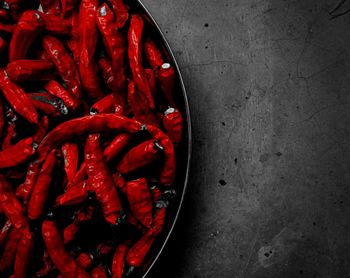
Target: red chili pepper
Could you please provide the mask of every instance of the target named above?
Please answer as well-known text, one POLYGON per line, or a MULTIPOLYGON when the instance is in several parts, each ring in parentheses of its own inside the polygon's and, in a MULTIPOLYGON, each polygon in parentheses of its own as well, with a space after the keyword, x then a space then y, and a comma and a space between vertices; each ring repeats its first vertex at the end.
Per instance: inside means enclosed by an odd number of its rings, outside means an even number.
POLYGON ((33 10, 28 10, 23 13, 13 32, 10 44, 9 55, 9 62, 20 59, 24 59, 26 55, 28 50, 34 41, 43 29, 44 25, 42 20, 38 12, 33 10))
POLYGON ((105 149, 103 153, 106 160, 106 161, 110 161, 116 157, 118 156, 123 149, 127 146, 130 141, 132 137, 132 135, 128 133, 122 133, 117 135, 105 149))
POLYGON ((128 246, 124 244, 120 244, 116 249, 116 250, 113 257, 112 266, 112 278, 122 278, 124 273, 125 265, 125 261, 126 255, 128 251, 129 247, 128 246))
POLYGON ((60 14, 61 9, 60 8, 60 2, 57 0, 40 0, 40 2, 42 9, 45 14, 51 14, 56 15, 56 16, 60 14))
POLYGON ((71 95, 61 84, 54 80, 52 80, 47 83, 46 83, 44 87, 45 89, 48 93, 61 99, 65 105, 68 109, 73 109, 77 108, 78 104, 79 103, 76 103, 74 99, 71 95))
POLYGON ((78 165, 79 155, 78 145, 76 143, 68 142, 64 144, 63 144, 61 148, 63 156, 64 162, 64 166, 68 181, 72 181, 76 173, 78 165))
POLYGON ((164 62, 161 52, 156 45, 151 39, 147 39, 144 44, 144 50, 148 64, 155 70, 157 70, 161 67, 164 62))
POLYGON ((146 233, 129 249, 126 257, 126 261, 129 266, 134 267, 140 267, 142 264, 145 258, 152 246, 154 242, 155 237, 153 235, 151 230, 146 233))
POLYGON ((126 64, 125 60, 126 48, 126 43, 124 38, 118 30, 115 25, 114 17, 113 13, 110 9, 107 4, 104 4, 98 9, 96 18, 98 27, 102 36, 103 42, 106 48, 106 50, 111 60, 111 67, 113 75, 113 79, 109 85, 110 89, 116 92, 122 93, 125 87, 126 78, 125 73, 126 64))
POLYGON ((77 262, 79 266, 86 270, 87 269, 91 268, 92 264, 93 266, 94 257, 91 253, 87 253, 83 252, 79 254, 79 255, 76 259, 77 262))
POLYGON ((122 193, 126 194, 126 182, 122 175, 118 173, 114 173, 113 176, 114 183, 117 189, 118 188, 122 193))
POLYGON ((156 96, 156 91, 157 81, 155 72, 151 69, 145 69, 145 73, 148 79, 149 84, 150 86, 152 97, 155 98, 156 96))
POLYGON ((181 113, 176 109, 172 108, 168 108, 164 113, 164 115, 162 121, 167 134, 172 142, 173 142, 175 146, 179 145, 182 139, 183 129, 183 119, 181 113))
POLYGON ((84 181, 80 183, 71 187, 63 194, 58 197, 57 197, 55 205, 57 206, 61 206, 76 205, 81 203, 85 201, 88 196, 90 188, 89 189, 88 182, 84 181))
POLYGON ((14 268, 14 273, 13 277, 16 278, 20 278, 27 277, 27 271, 28 267, 34 247, 34 238, 28 227, 24 229, 23 230, 22 236, 19 242, 16 254, 14 268))
POLYGON ((57 163, 58 157, 60 154, 59 150, 53 149, 47 157, 42 167, 32 192, 28 207, 28 217, 33 220, 39 219, 43 213, 45 204, 47 200, 50 186, 52 181, 54 169, 57 163))
POLYGON ((5 120, 4 113, 4 107, 3 102, 4 101, 0 100, 0 137, 3 136, 3 132, 5 120))
POLYGON ((69 141, 75 137, 78 137, 90 133, 95 133, 113 131, 123 131, 133 133, 140 131, 143 127, 140 123, 134 120, 123 117, 118 115, 108 114, 97 114, 99 115, 87 116, 67 121, 59 125, 48 133, 39 146, 38 151, 41 159, 45 158, 50 149, 57 147, 65 141, 69 141))
POLYGON ((160 183, 164 185, 169 186, 173 184, 175 176, 176 170, 176 159, 175 154, 174 147, 171 141, 168 136, 165 135, 161 130, 156 127, 149 125, 148 124, 146 128, 151 135, 155 140, 158 140, 159 144, 163 147, 164 157, 164 162, 160 175, 160 183))
POLYGON ((71 25, 69 21, 61 18, 61 17, 50 14, 40 14, 43 21, 44 22, 45 30, 49 33, 57 35, 63 35, 68 34, 71 30, 71 25))
POLYGON ((135 119, 145 123, 157 126, 159 126, 159 121, 157 117, 156 117, 150 109, 144 96, 139 93, 140 92, 136 90, 135 83, 131 80, 129 80, 128 89, 128 103, 134 115, 135 119))
POLYGON ((153 99, 151 89, 146 75, 142 63, 142 34, 144 25, 142 17, 138 15, 132 15, 131 17, 129 30, 128 35, 128 54, 131 72, 136 85, 138 89, 141 93, 147 100, 148 104, 151 109, 155 108, 154 100, 153 99))
POLYGON ((118 224, 122 219, 123 215, 123 211, 119 197, 114 185, 113 179, 108 167, 104 159, 102 151, 100 147, 100 136, 97 134, 88 136, 85 147, 85 157, 88 179, 91 189, 96 193, 96 197, 102 208, 103 213, 106 221, 113 225, 118 224))
POLYGON ((158 187, 154 186, 150 188, 152 189, 151 190, 153 202, 155 204, 159 201, 162 195, 162 193, 158 187))
POLYGON ((0 169, 12 167, 19 165, 25 162, 31 157, 34 155, 35 151, 33 139, 34 138, 30 137, 20 141, 14 145, 10 146, 4 150, 0 151, 0 169))
POLYGON ((91 274, 92 278, 107 278, 109 277, 106 272, 106 269, 102 266, 101 265, 96 267, 91 271, 91 274))
POLYGON ((69 17, 73 12, 76 6, 78 1, 76 0, 61 0, 61 4, 62 8, 61 17, 64 18, 69 17))
POLYGON ((145 227, 150 228, 152 221, 152 215, 153 207, 151 194, 148 186, 146 178, 139 178, 139 179, 127 182, 126 187, 126 192, 131 212, 140 223, 142 223, 145 227))
POLYGON ((58 39, 51 36, 45 36, 43 40, 44 49, 47 51, 50 56, 52 61, 55 65, 61 77, 65 83, 72 94, 76 102, 80 103, 81 95, 81 86, 80 82, 79 73, 74 61, 65 47, 58 39))
POLYGON ((97 65, 94 60, 98 36, 98 32, 96 24, 96 13, 98 6, 98 0, 82 0, 80 6, 79 14, 80 24, 79 26, 80 30, 79 34, 80 42, 80 57, 79 70, 83 87, 89 98, 94 99, 100 99, 103 95, 99 83, 97 72, 98 70, 97 65))
POLYGON ((90 111, 91 114, 102 113, 114 113, 115 100, 114 96, 116 95, 112 93, 107 95, 100 100, 94 103, 91 108, 90 111))
POLYGON ((162 150, 158 143, 153 140, 148 140, 135 147, 128 151, 122 159, 117 166, 117 171, 124 175, 137 170, 152 163, 157 160, 159 156, 158 154, 159 150, 162 150))
POLYGON ((129 9, 127 5, 125 4, 123 0, 111 0, 110 2, 112 5, 114 12, 116 15, 116 27, 119 29, 123 28, 125 25, 129 17, 129 9))
POLYGON ((3 21, 7 21, 9 18, 8 10, 4 9, 0 9, 0 19, 3 21))
POLYGON ((7 220, 3 226, 0 232, 0 247, 2 250, 4 246, 7 241, 8 236, 10 232, 13 227, 13 226, 10 220, 7 220))
POLYGON ((16 82, 33 81, 42 81, 49 80, 55 78, 56 74, 54 70, 54 66, 51 61, 45 60, 17 60, 8 64, 6 70, 8 76, 11 80, 16 82))
POLYGON ((15 259, 17 248, 22 235, 22 229, 12 228, 9 233, 3 252, 1 256, 0 263, 0 272, 4 272, 5 271, 11 267, 15 259))
POLYGON ((79 36, 79 15, 77 11, 74 11, 71 16, 69 20, 70 20, 72 28, 70 35, 70 37, 67 41, 67 45, 71 51, 73 55, 74 60, 77 66, 78 64, 79 66, 80 56, 79 36))
POLYGON ((166 208, 159 208, 156 213, 153 219, 153 221, 151 229, 154 236, 156 236, 160 234, 162 232, 164 225, 166 214, 166 208))
POLYGON ((0 88, 4 96, 11 106, 18 114, 22 116, 31 123, 36 124, 38 120, 38 116, 36 111, 30 100, 22 88, 17 85, 10 80, 5 70, 0 70, 0 88))
POLYGON ((57 268, 64 277, 71 278, 87 278, 91 276, 83 270, 64 248, 64 245, 59 232, 54 222, 47 220, 43 222, 42 229, 42 233, 44 242, 48 253, 57 268))
POLYGON ((125 95, 123 94, 118 93, 114 92, 114 114, 119 115, 126 115, 130 114, 130 109, 127 107, 126 102, 125 95))
POLYGON ((25 180, 23 184, 19 186, 16 190, 16 196, 26 202, 28 201, 30 197, 35 184, 39 175, 40 171, 40 165, 38 162, 34 161, 29 164, 25 180))
POLYGON ((175 72, 173 67, 168 63, 164 63, 161 67, 158 73, 158 78, 160 87, 164 95, 170 106, 177 108, 177 105, 174 99, 174 95, 175 77, 175 72))
POLYGON ((51 117, 55 118, 67 115, 68 113, 68 109, 64 104, 62 100, 58 98, 48 94, 44 92, 40 93, 32 93, 28 94, 29 97, 31 102, 37 110, 38 110, 51 117))
POLYGON ((16 127, 15 123, 9 123, 7 126, 6 133, 5 131, 5 136, 2 143, 2 150, 4 150, 11 146, 13 141, 17 136, 16 127))
POLYGON ((80 166, 76 174, 71 183, 68 183, 67 188, 68 189, 72 186, 76 184, 81 183, 85 179, 87 175, 86 174, 86 165, 85 161, 83 161, 80 166))
POLYGON ((98 62, 99 69, 100 69, 103 80, 106 85, 111 89, 113 89, 114 83, 113 85, 114 80, 113 76, 112 67, 111 63, 109 59, 105 57, 101 57, 98 62))
POLYGON ((49 124, 49 120, 47 116, 42 116, 40 120, 39 119, 39 124, 37 125, 35 134, 33 135, 33 139, 35 143, 40 144, 40 143, 47 133, 49 124))

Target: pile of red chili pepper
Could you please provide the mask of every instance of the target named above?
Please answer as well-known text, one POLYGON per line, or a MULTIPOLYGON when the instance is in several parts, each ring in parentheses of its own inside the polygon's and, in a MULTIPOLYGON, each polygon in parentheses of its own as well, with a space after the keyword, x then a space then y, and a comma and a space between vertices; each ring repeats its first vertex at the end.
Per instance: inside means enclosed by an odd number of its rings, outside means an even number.
POLYGON ((126 3, 122 0, 42 0, 38 1, 0 0, 0 223, 0 277, 107 277, 120 278, 140 275, 156 239, 162 232, 170 199, 174 196, 174 183, 177 153, 182 141, 183 121, 174 92, 176 88, 176 74, 165 48, 159 45, 151 24, 134 3, 126 3))

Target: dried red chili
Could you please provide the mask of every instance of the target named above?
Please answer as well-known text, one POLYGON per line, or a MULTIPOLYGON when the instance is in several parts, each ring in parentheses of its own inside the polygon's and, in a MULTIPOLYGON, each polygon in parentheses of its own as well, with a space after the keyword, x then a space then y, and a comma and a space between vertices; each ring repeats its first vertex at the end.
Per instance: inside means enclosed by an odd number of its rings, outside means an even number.
POLYGON ((7 220, 3 226, 0 232, 0 247, 2 250, 4 246, 7 241, 7 240, 9 233, 13 227, 13 226, 10 220, 7 220))
POLYGON ((61 17, 50 14, 40 14, 42 19, 44 23, 45 30, 49 33, 56 35, 63 35, 68 34, 71 30, 71 25, 69 21, 61 18, 61 17))
POLYGON ((11 106, 18 114, 22 116, 31 123, 36 124, 38 120, 38 116, 36 111, 30 100, 22 88, 17 85, 10 80, 5 70, 0 70, 0 88, 4 96, 11 106))
POLYGON ((114 80, 113 76, 112 67, 111 63, 109 59, 105 57, 101 57, 98 62, 99 69, 101 72, 102 77, 105 84, 111 89, 113 89, 114 83, 113 85, 114 80))
POLYGON ((12 167, 19 165, 25 162, 31 157, 34 155, 35 151, 33 138, 29 137, 20 141, 14 145, 12 145, 1 151, 0 152, 0 169, 12 167))
POLYGON ((44 28, 43 22, 38 12, 32 10, 28 10, 23 13, 13 32, 10 44, 9 51, 9 61, 11 62, 15 60, 24 59, 29 49, 33 42, 44 28))
POLYGON ((115 98, 113 93, 111 93, 102 98, 102 99, 98 101, 93 104, 90 110, 90 114, 103 113, 113 113, 114 111, 115 102, 115 98))
POLYGON ((177 105, 174 99, 174 95, 175 77, 175 72, 173 67, 168 63, 163 63, 158 73, 158 78, 160 87, 166 99, 171 107, 177 108, 177 105))
POLYGON ((162 55, 160 51, 152 39, 146 39, 144 45, 144 50, 148 64, 155 70, 157 70, 161 67, 164 62, 162 55))
POLYGON ((49 122, 49 120, 47 116, 42 116, 40 120, 39 121, 37 128, 36 126, 36 131, 34 135, 33 136, 33 141, 38 144, 40 143, 45 136, 48 130, 49 122))
POLYGON ((91 271, 91 274, 92 278, 108 278, 109 276, 107 274, 106 269, 102 266, 101 265, 96 267, 91 271))
POLYGON ((46 83, 44 87, 45 89, 48 93, 61 99, 66 107, 69 109, 73 109, 77 108, 78 104, 71 95, 61 84, 54 80, 52 80, 47 83, 46 83))
POLYGON ((130 209, 135 218, 146 227, 150 228, 152 221, 152 215, 153 207, 151 194, 148 186, 146 178, 138 178, 140 179, 130 181, 126 183, 126 190, 127 198, 129 203, 130 209))
POLYGON ((163 126, 165 129, 168 136, 175 146, 178 146, 182 139, 183 131, 183 119, 181 113, 176 109, 172 108, 168 108, 164 113, 164 115, 162 119, 163 126))
POLYGON ((119 224, 123 217, 123 211, 119 197, 114 185, 113 179, 104 159, 102 151, 100 147, 100 136, 97 134, 88 136, 85 147, 85 156, 86 166, 89 184, 91 188, 95 193, 97 199, 101 206, 106 221, 113 225, 119 224))
POLYGON ((149 84, 150 86, 152 97, 155 98, 156 96, 156 91, 157 81, 155 72, 151 69, 145 69, 145 73, 148 79, 149 84))
POLYGON ((68 142, 63 144, 61 148, 63 156, 64 163, 64 167, 68 180, 68 181, 72 181, 76 173, 78 165, 79 155, 78 145, 72 142, 68 142))
POLYGON ((122 133, 117 135, 105 149, 103 153, 106 160, 106 161, 110 161, 116 157, 118 156, 123 149, 125 149, 125 148, 130 141, 132 137, 132 135, 128 133, 122 133))
POLYGON ((124 27, 129 17, 129 9, 127 5, 125 4, 123 0, 111 0, 110 2, 112 5, 114 12, 116 16, 116 22, 115 20, 116 26, 119 30, 120 29, 124 27))
POLYGON ((22 230, 14 227, 10 231, 2 254, 0 260, 0 272, 4 272, 5 271, 11 267, 15 259, 17 248, 22 235, 22 230))
POLYGON ((128 246, 124 244, 120 244, 116 249, 116 250, 113 257, 112 266, 112 278, 122 278, 124 273, 125 265, 125 260, 127 252, 129 248, 128 246))
POLYGON ((151 229, 154 236, 155 236, 159 235, 162 231, 164 226, 166 214, 166 208, 162 207, 164 208, 159 208, 156 212, 155 216, 154 216, 152 225, 151 229))
POLYGON ((58 229, 53 221, 45 220, 42 225, 42 233, 44 242, 48 253, 53 262, 57 268, 64 277, 71 278, 87 278, 91 276, 83 270, 64 248, 64 245, 59 233, 58 229))
POLYGON ((60 5, 60 1, 56 0, 40 0, 40 2, 42 9, 45 14, 51 14, 56 15, 56 16, 60 14, 61 10, 60 5))
POLYGON ((30 197, 35 184, 40 172, 40 164, 36 161, 34 161, 29 164, 25 180, 23 184, 19 186, 16 190, 16 196, 26 202, 28 201, 30 197))
POLYGON ((148 104, 151 109, 155 108, 154 100, 153 99, 151 89, 146 75, 142 63, 142 34, 144 25, 142 17, 138 15, 132 15, 131 17, 129 30, 128 33, 128 53, 130 68, 132 73, 133 79, 138 89, 147 100, 148 104))
POLYGON ((23 228, 22 236, 19 242, 16 254, 14 268, 14 273, 13 278, 20 278, 27 277, 27 271, 28 267, 34 247, 34 238, 28 227, 24 229, 23 228))
POLYGON ((75 205, 80 204, 85 201, 88 196, 90 188, 89 187, 87 181, 84 181, 76 185, 71 186, 66 192, 58 197, 57 197, 55 205, 58 206, 62 206, 75 205))
POLYGON ((79 254, 79 255, 76 259, 78 265, 84 269, 90 269, 93 264, 94 258, 93 254, 84 252, 83 252, 79 254))
POLYGON ((64 18, 68 17, 72 14, 74 10, 77 5, 78 0, 61 0, 61 4, 62 8, 61 17, 64 18))
POLYGON ((46 93, 47 92, 42 92, 38 93, 32 93, 28 94, 29 97, 31 102, 37 110, 42 112, 45 114, 54 118, 56 118, 64 116, 68 114, 68 108, 66 107, 61 99, 54 96, 46 93))
POLYGON ((79 15, 77 11, 74 11, 70 17, 69 19, 71 23, 72 27, 72 28, 69 39, 67 41, 67 45, 71 51, 73 55, 74 60, 77 66, 78 64, 79 66, 80 55, 79 36, 79 15))

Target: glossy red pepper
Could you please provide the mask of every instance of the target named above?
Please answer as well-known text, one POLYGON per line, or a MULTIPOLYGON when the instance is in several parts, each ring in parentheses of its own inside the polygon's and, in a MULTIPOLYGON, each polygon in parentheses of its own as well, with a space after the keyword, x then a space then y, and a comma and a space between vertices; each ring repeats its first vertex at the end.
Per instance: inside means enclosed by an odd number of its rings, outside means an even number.
POLYGON ((61 4, 62 8, 61 17, 64 18, 68 17, 72 14, 74 10, 77 5, 78 0, 61 0, 61 4))
POLYGON ((44 87, 45 89, 48 93, 61 99, 66 107, 69 109, 73 109, 77 108, 78 104, 71 95, 61 84, 54 80, 52 80, 47 83, 46 83, 44 87))
POLYGON ((49 191, 50 186, 53 178, 53 174, 60 152, 59 150, 53 149, 47 157, 42 167, 32 192, 28 207, 28 217, 33 220, 37 220, 42 216, 44 211, 44 207, 48 197, 49 191))
POLYGON ((91 253, 90 253, 83 252, 79 254, 79 255, 76 259, 78 265, 84 269, 89 269, 93 265, 94 257, 91 253))
POLYGON ((61 148, 63 156, 64 163, 64 167, 68 180, 68 181, 72 181, 76 173, 78 165, 79 158, 79 154, 78 145, 72 142, 68 142, 63 144, 61 148))
POLYGON ((113 257, 112 264, 112 278, 122 278, 124 273, 125 265, 125 260, 127 252, 129 248, 128 246, 124 244, 120 244, 116 249, 116 250, 113 257))
POLYGON ((119 30, 120 29, 124 27, 129 17, 129 10, 128 6, 124 3, 124 0, 111 0, 110 2, 112 5, 114 12, 116 16, 116 22, 115 20, 116 26, 119 30))
POLYGON ((68 109, 64 104, 62 100, 56 97, 45 92, 40 92, 42 93, 32 93, 28 94, 29 97, 32 104, 35 108, 36 109, 51 117, 56 118, 64 116, 68 114, 68 109))
POLYGON ((30 198, 33 189, 39 175, 40 171, 40 165, 38 162, 34 161, 29 164, 25 180, 23 184, 19 186, 16 190, 16 196, 22 200, 26 203, 30 198))
POLYGON ((103 95, 99 83, 100 82, 97 74, 98 68, 95 62, 94 57, 96 50, 97 41, 98 37, 98 32, 96 24, 96 13, 98 5, 98 0, 82 0, 80 4, 79 17, 80 23, 79 27, 80 53, 79 71, 81 76, 82 86, 88 97, 92 99, 100 99, 103 95))
POLYGON ((175 146, 179 145, 182 139, 183 133, 183 119, 181 113, 176 109, 172 108, 168 108, 164 113, 164 115, 162 119, 163 127, 165 128, 166 132, 166 133, 175 146))
POLYGON ((3 272, 9 269, 12 265, 15 259, 17 248, 22 235, 22 229, 12 228, 9 233, 5 246, 0 259, 0 272, 3 272))
POLYGON ((166 208, 162 207, 164 208, 159 208, 156 212, 155 216, 154 216, 152 225, 151 229, 154 236, 158 236, 162 231, 164 226, 166 214, 166 208))
POLYGON ((5 70, 0 70, 0 88, 4 96, 11 106, 18 114, 22 116, 31 123, 36 124, 38 120, 38 115, 35 109, 30 100, 22 88, 17 85, 10 80, 5 70))
POLYGON ((148 64, 155 70, 157 70, 161 67, 164 62, 161 52, 156 45, 153 40, 149 39, 146 39, 144 45, 144 50, 148 64))
POLYGON ((158 73, 158 79, 160 87, 166 99, 171 107, 177 108, 177 105, 174 99, 175 76, 175 72, 173 67, 168 63, 164 63, 161 67, 158 73))
POLYGON ((122 159, 117 166, 117 171, 123 174, 127 174, 131 172, 135 171, 152 163, 156 161, 159 157, 158 153, 161 149, 158 143, 153 140, 148 140, 135 147, 128 151, 122 159))
POLYGON ((119 224, 123 217, 123 211, 119 197, 114 185, 113 179, 108 167, 104 159, 102 151, 100 145, 100 135, 96 134, 88 136, 85 147, 85 156, 86 166, 89 184, 92 190, 95 192, 97 200, 100 204, 105 218, 107 222, 113 225, 119 224))
POLYGON ((32 81, 36 80, 37 81, 42 81, 49 80, 55 78, 56 74, 53 63, 47 60, 17 60, 8 64, 6 68, 7 73, 9 78, 13 81, 17 82, 32 81))
POLYGON ((149 68, 145 69, 145 73, 148 79, 149 84, 150 86, 152 97, 155 98, 156 96, 156 92, 157 80, 155 72, 151 69, 147 69, 149 68))
POLYGON ((9 51, 9 61, 11 62, 15 60, 24 59, 30 47, 34 41, 41 32, 43 30, 44 26, 42 19, 37 11, 29 10, 24 12, 16 26, 13 32, 10 44, 9 51))
POLYGON ((88 196, 90 188, 88 185, 87 181, 84 181, 76 185, 71 186, 66 192, 58 197, 57 197, 55 205, 58 206, 62 206, 75 205, 80 204, 85 201, 88 196))
POLYGON ((114 99, 115 94, 111 93, 102 98, 102 99, 98 101, 93 104, 90 110, 90 114, 103 113, 113 113, 114 111, 115 101, 115 97, 114 99))
POLYGON ((44 242, 48 253, 53 262, 57 268, 64 277, 71 278, 87 278, 91 276, 83 270, 64 248, 64 245, 59 232, 54 222, 53 221, 45 220, 42 225, 42 233, 44 242))
POLYGON ((49 120, 47 116, 42 116, 40 120, 39 121, 37 128, 36 126, 36 131, 34 135, 33 134, 33 139, 35 143, 39 144, 45 136, 48 130, 49 122, 49 120))
POLYGON ((113 75, 113 79, 109 86, 111 90, 120 94, 124 91, 126 79, 125 72, 126 64, 125 60, 126 48, 126 43, 124 38, 118 30, 115 25, 114 17, 113 13, 110 9, 107 4, 103 4, 97 11, 97 24, 101 34, 107 52, 111 60, 111 66, 113 75))
POLYGON ((14 278, 20 278, 27 277, 27 271, 30 261, 31 257, 34 247, 34 238, 28 227, 24 229, 23 228, 22 236, 19 242, 16 254, 14 268, 14 278))
POLYGON ((114 80, 111 63, 109 59, 105 57, 101 57, 98 62, 99 69, 101 73, 104 82, 112 91, 114 87, 114 80))
POLYGON ((103 153, 106 160, 107 161, 111 161, 115 158, 123 151, 130 141, 132 137, 132 135, 128 133, 121 133, 117 135, 105 149, 103 153))
POLYGON ((67 86, 72 95, 77 102, 80 103, 81 95, 81 86, 79 74, 78 70, 72 58, 61 41, 51 36, 45 36, 43 39, 43 44, 44 48, 48 53, 52 61, 55 65, 61 77, 67 86))
POLYGON ((20 141, 14 145, 12 145, 5 149, 1 151, 0 152, 0 169, 17 166, 27 161, 28 159, 34 155, 35 151, 33 138, 29 137, 20 141))
POLYGON ((155 108, 154 99, 153 99, 151 90, 145 71, 142 64, 142 34, 144 25, 142 17, 138 15, 132 15, 131 17, 129 30, 128 33, 128 53, 130 68, 132 73, 133 79, 138 89, 141 93, 146 99, 150 108, 153 109, 155 108))
POLYGON ((71 25, 69 21, 61 18, 61 17, 50 14, 40 14, 42 19, 44 23, 44 27, 47 32, 51 34, 58 35, 63 35, 68 34, 71 30, 71 25))

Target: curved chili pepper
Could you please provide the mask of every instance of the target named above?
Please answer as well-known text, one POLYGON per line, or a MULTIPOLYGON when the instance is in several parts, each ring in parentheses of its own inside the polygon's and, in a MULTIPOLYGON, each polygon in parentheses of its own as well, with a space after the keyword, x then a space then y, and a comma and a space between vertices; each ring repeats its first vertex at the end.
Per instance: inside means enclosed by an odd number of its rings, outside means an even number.
POLYGON ((132 119, 126 118, 118 115, 108 114, 99 114, 91 116, 87 116, 67 121, 59 125, 48 133, 39 146, 38 151, 41 159, 45 158, 50 149, 58 146, 64 142, 83 135, 85 134, 92 133, 106 132, 115 130, 116 131, 125 131, 130 133, 134 133, 142 130, 143 126, 138 122, 132 119))
POLYGON ((98 0, 82 0, 80 6, 79 14, 80 24, 79 26, 80 30, 79 34, 80 44, 80 50, 81 52, 80 57, 79 70, 82 82, 82 86, 86 92, 89 98, 94 99, 100 99, 103 95, 99 83, 97 72, 98 68, 94 60, 94 57, 96 49, 98 34, 96 23, 96 13, 98 5, 98 0))
POLYGON ((107 95, 100 100, 94 103, 91 108, 90 110, 90 114, 103 113, 112 113, 114 112, 115 100, 115 94, 112 93, 107 95))
POLYGON ((57 35, 61 35, 68 34, 71 30, 71 25, 69 21, 61 18, 61 17, 50 14, 40 14, 43 21, 45 30, 49 33, 57 35))
POLYGON ((121 33, 118 30, 115 25, 114 17, 113 13, 110 9, 107 4, 104 4, 98 9, 96 18, 98 27, 102 36, 103 42, 106 48, 106 50, 111 60, 111 65, 113 76, 113 81, 109 86, 114 92, 122 93, 125 87, 126 78, 125 73, 126 64, 125 66, 126 43, 125 40, 121 33))
POLYGON ((128 33, 128 54, 131 72, 136 85, 138 89, 141 93, 147 100, 148 104, 151 109, 155 109, 155 106, 150 87, 149 83, 142 64, 142 34, 144 25, 142 17, 138 15, 132 15, 131 17, 129 30, 128 33))
POLYGON ((45 204, 47 200, 50 186, 52 181, 54 168, 55 168, 60 151, 53 149, 47 157, 42 167, 32 192, 28 207, 28 217, 33 220, 39 219, 42 216, 45 204))
POLYGON ((28 50, 34 41, 43 29, 44 25, 42 20, 38 12, 33 10, 28 10, 23 13, 13 32, 10 44, 9 53, 9 61, 12 62, 12 61, 25 58, 28 50))
POLYGON ((155 72, 151 69, 147 69, 149 68, 145 69, 145 73, 148 79, 148 80, 150 86, 152 97, 155 98, 156 96, 156 91, 157 81, 155 72))
POLYGON ((120 244, 116 249, 116 250, 113 257, 112 264, 112 278, 122 278, 124 273, 125 263, 125 258, 129 248, 128 246, 124 244, 120 244))
POLYGON ((44 242, 48 253, 54 264, 64 277, 71 278, 87 278, 91 276, 83 270, 69 254, 64 248, 64 245, 59 233, 58 229, 53 221, 45 220, 42 225, 42 233, 44 242))
POLYGON ((176 109, 172 108, 168 108, 164 113, 164 115, 162 119, 163 126, 165 129, 167 134, 170 139, 174 144, 176 146, 180 143, 182 139, 183 129, 183 119, 181 113, 176 109))
POLYGON ((122 159, 117 166, 116 170, 122 174, 127 174, 137 170, 152 163, 157 160, 159 156, 158 154, 162 147, 158 143, 153 140, 148 140, 135 147, 128 151, 122 159))
POLYGON ((36 131, 34 135, 33 134, 33 139, 35 143, 39 144, 45 136, 47 133, 49 124, 49 120, 47 116, 42 116, 37 127, 36 126, 36 131))
POLYGON ((162 231, 164 226, 166 214, 166 208, 162 207, 164 208, 159 208, 156 212, 155 216, 154 216, 152 225, 151 229, 154 236, 155 236, 159 235, 162 231))
POLYGON ((105 149, 103 153, 106 160, 106 161, 110 161, 116 157, 127 145, 130 141, 132 137, 132 135, 128 133, 122 133, 117 135, 105 149))
POLYGON ((149 39, 146 39, 144 43, 144 50, 147 62, 154 70, 158 70, 162 65, 164 62, 161 52, 156 45, 153 40, 149 39))
POLYGON ((110 2, 112 5, 114 12, 116 16, 116 21, 115 19, 116 27, 119 29, 123 28, 125 25, 129 17, 129 9, 127 5, 125 4, 123 0, 111 0, 110 2))
POLYGON ((61 4, 62 8, 61 17, 64 18, 69 17, 73 12, 76 6, 78 1, 76 0, 61 0, 61 4))
POLYGON ((177 105, 174 99, 174 95, 175 77, 175 72, 173 67, 168 63, 163 63, 158 73, 158 78, 160 87, 164 95, 170 106, 177 108, 177 105))
POLYGON ((28 227, 24 229, 23 230, 22 236, 19 242, 16 254, 14 268, 14 278, 20 278, 27 277, 27 270, 34 247, 34 238, 28 227))
POLYGON ((46 83, 44 87, 45 89, 48 93, 61 99, 65 105, 68 109, 72 109, 76 108, 78 104, 76 103, 74 99, 70 94, 61 84, 54 80, 52 80, 47 83, 46 83))
POLYGON ((107 278, 109 277, 106 272, 106 269, 102 266, 101 265, 96 267, 91 271, 91 274, 92 278, 107 278))
POLYGON ((114 173, 113 176, 114 183, 117 189, 118 188, 122 193, 126 194, 126 182, 122 175, 118 173, 114 173))
POLYGON ((30 100, 22 88, 17 85, 10 80, 5 70, 0 70, 0 88, 4 96, 11 106, 18 114, 22 116, 31 123, 36 124, 38 120, 38 116, 36 111, 30 100))
POLYGON ((57 0, 40 0, 40 2, 42 9, 45 14, 51 14, 56 15, 56 16, 60 14, 61 9, 60 8, 60 2, 57 0))
POLYGON ((1 256, 0 263, 0 272, 3 272, 11 267, 15 259, 17 247, 22 235, 22 229, 12 228, 9 233, 3 252, 1 256))
POLYGON ((52 61, 55 65, 61 77, 65 83, 72 94, 77 103, 80 103, 81 95, 81 85, 78 70, 72 58, 69 53, 66 49, 62 42, 61 43, 58 39, 51 36, 47 36, 43 38, 43 44, 44 48, 50 56, 52 61))
POLYGON ((28 201, 30 197, 35 184, 39 175, 40 171, 40 164, 36 161, 34 161, 29 164, 25 180, 23 184, 19 186, 16 190, 16 196, 26 202, 28 201))
POLYGON ((98 62, 99 69, 100 69, 103 80, 106 85, 111 89, 113 89, 114 84, 114 80, 113 76, 112 67, 111 63, 109 59, 105 57, 101 57, 98 62))
POLYGON ((0 232, 0 248, 2 249, 7 241, 8 236, 10 232, 13 227, 13 226, 10 220, 7 220, 3 226, 0 232))
POLYGON ((1 151, 0 152, 0 169, 17 166, 25 162, 35 153, 35 149, 33 143, 33 139, 34 138, 30 137, 20 141, 14 145, 12 145, 5 149, 1 151))
POLYGON ((164 185, 169 186, 173 184, 175 176, 176 168, 176 159, 175 154, 174 147, 171 141, 168 136, 165 135, 161 130, 156 127, 147 124, 146 128, 147 130, 155 140, 158 140, 159 144, 163 147, 164 157, 164 162, 160 175, 160 183, 164 185))
POLYGON ((47 60, 17 60, 12 62, 7 65, 6 71, 8 75, 11 80, 16 82, 33 81, 43 81, 53 79, 56 75, 53 63, 47 60))
POLYGON ((57 198, 55 204, 57 206, 61 206, 76 205, 81 203, 86 200, 89 194, 89 190, 90 190, 87 182, 83 180, 83 182, 71 187, 63 194, 58 197, 57 198))
POLYGON ((86 177, 86 165, 85 161, 83 161, 80 166, 76 174, 71 183, 68 183, 67 188, 68 189, 72 186, 76 184, 81 183, 86 177))
POLYGON ((139 178, 139 179, 127 182, 126 186, 126 190, 127 198, 129 203, 130 209, 135 218, 139 221, 146 227, 150 228, 152 221, 152 214, 153 208, 152 199, 150 191, 148 187, 147 180, 144 178, 139 178))
POLYGON ((76 143, 68 142, 64 144, 63 144, 61 148, 63 156, 64 162, 64 167, 68 180, 68 181, 72 181, 76 173, 78 165, 79 155, 78 145, 76 143))
POLYGON ((153 235, 151 230, 150 230, 142 236, 128 251, 126 257, 126 261, 129 266, 134 267, 136 268, 141 266, 145 258, 152 246, 154 242, 155 238, 153 235))
POLYGON ((89 182, 91 189, 95 192, 97 200, 100 204, 106 221, 113 225, 119 224, 123 217, 123 211, 119 197, 114 185, 113 181, 112 176, 104 159, 102 151, 100 147, 100 136, 97 134, 88 136, 85 147, 85 157, 87 173, 89 182))
POLYGON ((55 118, 58 117, 64 116, 68 114, 68 109, 64 104, 62 100, 58 98, 44 92, 42 93, 32 93, 28 94, 31 102, 37 110, 41 111, 47 115, 48 115, 55 118))

